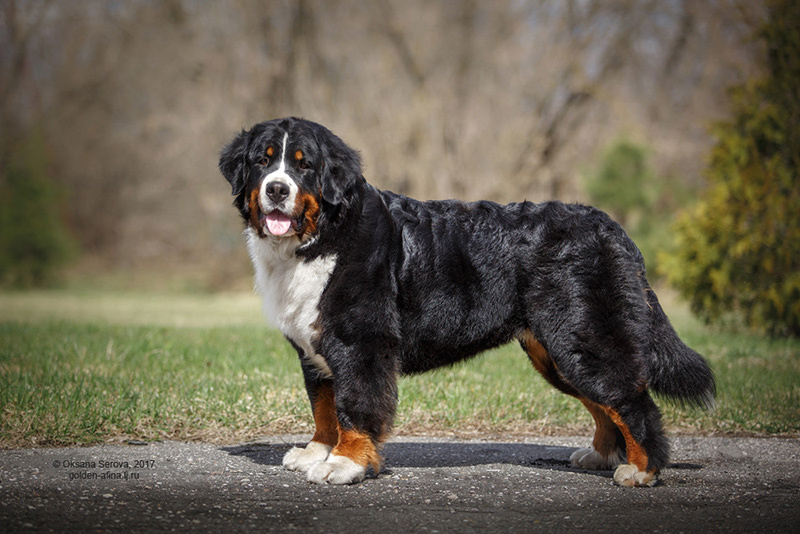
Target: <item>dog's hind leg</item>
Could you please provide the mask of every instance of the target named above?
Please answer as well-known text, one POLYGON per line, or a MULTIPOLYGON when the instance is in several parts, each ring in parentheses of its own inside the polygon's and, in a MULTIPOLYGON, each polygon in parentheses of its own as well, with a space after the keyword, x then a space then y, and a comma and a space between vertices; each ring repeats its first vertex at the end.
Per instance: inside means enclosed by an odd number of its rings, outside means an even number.
POLYGON ((593 417, 596 427, 592 447, 579 449, 572 454, 570 458, 572 465, 583 469, 604 470, 613 469, 625 461, 626 456, 625 451, 626 444, 623 434, 602 407, 586 398, 564 379, 557 367, 544 348, 530 331, 526 330, 519 338, 520 344, 528 355, 535 369, 552 385, 560 391, 577 398, 584 404, 593 417))
POLYGON ((660 412, 647 392, 642 390, 639 396, 624 404, 619 409, 603 406, 601 408, 619 429, 624 438, 626 446, 627 463, 618 466, 614 474, 614 481, 621 486, 629 487, 652 486, 657 483, 660 470, 667 465, 669 453, 669 444, 663 433, 661 422, 660 412))
POLYGON ((626 443, 622 433, 606 412, 603 407, 583 397, 578 397, 591 414, 595 422, 596 428, 593 440, 592 447, 578 449, 570 457, 572 465, 583 469, 602 470, 610 470, 625 462, 626 458, 626 443))
POLYGON ((566 382, 559 372, 555 364, 545 349, 530 330, 525 330, 518 338, 521 345, 528 355, 530 360, 534 367, 553 387, 566 394, 580 398, 580 395, 576 389, 566 382))

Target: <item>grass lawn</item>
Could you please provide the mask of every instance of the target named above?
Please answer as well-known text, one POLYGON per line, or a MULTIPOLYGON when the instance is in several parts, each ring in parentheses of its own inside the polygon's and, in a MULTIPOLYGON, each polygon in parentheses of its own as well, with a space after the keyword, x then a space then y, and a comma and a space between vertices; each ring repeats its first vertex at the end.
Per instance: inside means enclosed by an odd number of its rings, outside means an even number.
MULTIPOLYGON (((74 292, 0 293, 0 447, 63 445, 127 439, 174 439, 225 442, 242 441, 270 433, 312 432, 312 421, 296 355, 279 333, 264 326, 257 298, 251 295, 221 295, 80 293, 74 292)), ((519 434, 591 433, 593 420, 578 401, 555 391, 533 370, 518 345, 512 344, 455 367, 401 380, 397 427, 398 433, 519 434)), ((679 408, 659 400, 669 432, 710 433, 800 434, 800 340, 777 340, 710 329, 697 322, 679 305, 664 299, 675 326, 687 342, 710 359, 718 380, 718 408, 712 413, 679 408)))

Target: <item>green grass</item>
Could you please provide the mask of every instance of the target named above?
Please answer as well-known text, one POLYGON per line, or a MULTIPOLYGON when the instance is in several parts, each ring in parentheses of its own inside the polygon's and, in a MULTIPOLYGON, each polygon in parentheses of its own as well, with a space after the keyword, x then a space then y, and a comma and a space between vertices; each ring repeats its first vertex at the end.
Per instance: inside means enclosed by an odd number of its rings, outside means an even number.
MULTIPOLYGON (((250 295, 140 295, 105 293, 38 292, 0 294, 0 447, 62 445, 124 439, 175 439, 232 442, 278 432, 311 432, 313 426, 296 355, 278 332, 264 327, 257 299, 250 295)), ((536 374, 517 345, 511 344, 459 366, 401 380, 397 425, 399 433, 487 433, 496 434, 591 433, 592 420, 579 402, 555 391, 536 374)), ((680 306, 667 302, 678 330, 689 344, 708 356, 717 375, 719 393, 715 412, 678 408, 660 400, 668 428, 673 432, 787 434, 800 434, 800 340, 776 340, 712 330, 700 325, 680 306)))
POLYGON ((262 429, 289 430, 294 417, 303 419, 306 400, 295 359, 290 358, 278 333, 246 327, 181 328, 175 327, 139 327, 52 322, 31 324, 3 323, 0 327, 0 408, 3 414, 0 441, 21 444, 56 444, 85 443, 117 436, 128 436, 146 439, 168 438, 224 440, 239 434, 248 436, 262 429))

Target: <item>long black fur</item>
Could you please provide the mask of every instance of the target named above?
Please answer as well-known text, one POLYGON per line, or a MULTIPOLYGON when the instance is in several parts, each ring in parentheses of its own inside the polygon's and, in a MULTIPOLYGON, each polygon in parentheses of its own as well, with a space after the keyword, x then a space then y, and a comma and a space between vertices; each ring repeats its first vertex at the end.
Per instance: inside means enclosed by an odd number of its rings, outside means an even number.
MULTIPOLYGON (((258 182, 249 171, 271 135, 284 131, 302 139, 315 162, 315 172, 299 178, 304 189, 320 192, 321 214, 316 237, 296 250, 306 260, 335 254, 337 262, 319 304, 320 335, 316 344, 333 374, 337 414, 341 427, 363 430, 378 441, 391 429, 396 403, 398 374, 422 372, 454 363, 516 339, 528 329, 554 362, 564 389, 618 412, 650 456, 650 466, 660 470, 667 464, 668 446, 662 430, 659 412, 647 389, 690 403, 708 405, 714 398, 714 376, 703 358, 679 340, 647 281, 641 253, 619 225, 597 208, 555 202, 498 204, 486 201, 467 203, 453 200, 424 202, 370 186, 362 176, 359 155, 326 128, 307 121, 287 119, 260 124, 239 136, 221 153, 220 168, 230 183, 245 221, 244 200, 258 182)), ((311 367, 303 366, 310 395, 319 381, 311 367)))

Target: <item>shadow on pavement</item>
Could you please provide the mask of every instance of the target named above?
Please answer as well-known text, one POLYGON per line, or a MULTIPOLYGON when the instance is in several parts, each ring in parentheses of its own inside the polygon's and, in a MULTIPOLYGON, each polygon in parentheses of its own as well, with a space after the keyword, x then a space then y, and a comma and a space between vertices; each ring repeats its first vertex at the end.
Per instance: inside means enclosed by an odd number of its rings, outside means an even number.
MULTIPOLYGON (((560 446, 519 443, 435 443, 408 441, 395 441, 386 444, 381 451, 385 459, 383 472, 390 472, 394 468, 437 468, 468 467, 495 464, 501 464, 561 471, 581 472, 608 478, 612 477, 612 471, 586 471, 572 467, 569 458, 575 448, 560 446)), ((220 449, 234 456, 244 456, 261 465, 280 466, 284 454, 293 446, 304 446, 306 443, 277 443, 267 444, 256 443, 224 448, 220 449)))

